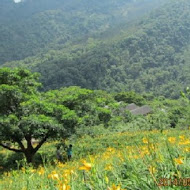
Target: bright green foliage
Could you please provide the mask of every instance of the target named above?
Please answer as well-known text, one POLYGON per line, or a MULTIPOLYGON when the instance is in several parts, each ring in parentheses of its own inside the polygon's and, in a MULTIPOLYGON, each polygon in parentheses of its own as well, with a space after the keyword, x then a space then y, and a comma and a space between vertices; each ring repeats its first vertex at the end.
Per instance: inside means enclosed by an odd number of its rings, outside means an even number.
POLYGON ((65 106, 71 110, 75 111, 75 112, 79 118, 79 123, 77 123, 81 126, 93 126, 102 124, 107 126, 109 122, 113 118, 116 116, 122 116, 120 121, 123 121, 129 117, 126 115, 120 110, 123 105, 120 106, 114 99, 111 95, 103 91, 94 91, 86 89, 83 89, 79 87, 70 87, 68 88, 63 88, 59 90, 48 91, 47 93, 44 93, 44 97, 45 95, 49 102, 55 102, 56 104, 60 104, 65 106))
POLYGON ((136 92, 122 92, 115 95, 115 100, 120 101, 122 101, 128 104, 133 103, 134 103, 140 106, 145 104, 146 103, 144 98, 140 95, 135 93, 136 92))
MULTIPOLYGON (((190 111, 188 103, 182 99, 180 100, 168 100, 162 97, 150 101, 146 100, 140 95, 133 92, 123 92, 112 95, 104 91, 83 89, 75 86, 58 90, 53 90, 45 92, 39 92, 40 83, 37 82, 38 76, 39 75, 30 73, 28 70, 22 69, 12 69, 4 68, 0 70, 0 107, 0 146, 16 152, 21 152, 25 154, 28 162, 31 162, 33 157, 46 140, 50 139, 67 138, 73 135, 78 136, 82 136, 86 133, 93 136, 102 132, 107 130, 114 131, 123 131, 143 129, 149 130, 156 129, 162 130, 166 128, 172 127, 176 128, 182 126, 185 128, 189 126, 189 117, 190 111), (141 116, 134 116, 125 107, 130 103, 135 103, 139 105, 149 104, 153 109, 153 113, 147 117, 141 116), (38 139, 38 144, 35 148, 32 144, 32 139, 38 139)), ((146 94, 142 96, 146 97, 146 94)))
POLYGON ((188 87, 187 87, 185 92, 181 92, 181 96, 187 101, 189 102, 190 98, 190 88, 188 87))
POLYGON ((31 162, 33 156, 47 139, 50 138, 67 136, 72 133, 77 122, 77 118, 74 111, 70 110, 63 105, 57 105, 54 103, 48 102, 37 90, 40 84, 36 82, 37 78, 37 74, 33 74, 26 70, 22 69, 18 69, 12 70, 6 68, 0 70, 0 126, 0 146, 16 152, 23 152, 26 157, 28 162, 31 162), (32 138, 39 139, 39 144, 34 148, 32 145, 32 138), (18 148, 12 148, 12 144, 11 146, 7 144, 8 140, 11 143, 17 143, 18 148), (25 144, 24 140, 26 141, 26 146, 25 144))
POLYGON ((59 90, 55 90, 41 93, 37 90, 40 85, 37 81, 39 75, 30 73, 28 70, 18 69, 11 70, 7 68, 4 68, 0 70, 0 123, 1 126, 0 131, 0 146, 16 152, 21 152, 25 154, 28 162, 31 162, 34 155, 47 139, 58 138, 66 138, 74 134, 76 127, 88 127, 102 124, 105 126, 111 125, 114 117, 119 116, 121 121, 129 121, 130 116, 125 114, 125 111, 120 113, 119 112, 120 107, 111 95, 101 91, 95 91, 84 89, 77 87, 63 88, 59 90), (32 144, 32 139, 36 139, 40 142, 35 148, 32 144), (7 143, 16 143, 16 147, 12 148, 12 144, 7 143))
MULTIPOLYGON (((124 190, 128 189, 133 190, 140 189, 147 190, 172 189, 181 190, 188 189, 190 168, 190 163, 189 156, 190 150, 189 146, 190 142, 189 138, 190 138, 189 130, 175 130, 172 129, 161 132, 157 130, 149 131, 141 131, 121 133, 113 133, 101 135, 92 138, 87 135, 75 141, 67 141, 66 144, 72 143, 74 147, 73 151, 74 155, 73 159, 69 162, 64 163, 58 162, 55 159, 54 153, 57 142, 47 143, 42 149, 40 153, 46 155, 48 162, 36 168, 22 166, 22 169, 18 170, 13 170, 6 172, 1 176, 0 187, 3 190, 11 189, 18 190, 26 188, 29 190, 38 190, 40 188, 49 190, 56 189, 85 190, 90 189, 99 190, 124 190), (84 168, 81 170, 81 165, 84 168), (49 154, 46 154, 47 150, 49 154)), ((3 152, 3 156, 7 156, 7 152, 3 152)))

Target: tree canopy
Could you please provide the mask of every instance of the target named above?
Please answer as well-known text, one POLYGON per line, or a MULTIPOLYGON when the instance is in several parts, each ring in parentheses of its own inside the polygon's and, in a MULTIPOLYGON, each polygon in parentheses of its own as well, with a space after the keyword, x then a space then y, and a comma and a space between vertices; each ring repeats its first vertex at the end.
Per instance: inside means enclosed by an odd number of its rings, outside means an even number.
POLYGON ((68 136, 74 129, 77 119, 76 114, 63 105, 58 105, 52 102, 47 101, 38 91, 37 89, 41 83, 37 83, 38 75, 34 74, 24 69, 20 69, 12 70, 5 68, 0 70, 0 127, 0 146, 16 152, 20 152, 24 153, 28 162, 32 161, 33 156, 47 139, 51 138, 68 136), (32 142, 33 138, 39 140, 39 144, 35 147, 33 147, 32 142), (12 143, 16 143, 18 148, 13 147, 12 143))

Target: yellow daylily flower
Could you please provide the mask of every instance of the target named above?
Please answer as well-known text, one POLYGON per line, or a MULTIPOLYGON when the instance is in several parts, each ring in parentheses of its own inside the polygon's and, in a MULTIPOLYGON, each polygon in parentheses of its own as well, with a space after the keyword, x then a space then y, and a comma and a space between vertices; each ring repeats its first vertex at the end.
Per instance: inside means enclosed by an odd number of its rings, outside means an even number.
POLYGON ((144 142, 142 143, 148 144, 148 139, 144 137, 142 141, 144 142))
POLYGON ((185 152, 190 152, 190 148, 187 147, 185 148, 184 149, 185 152))
POLYGON ((179 142, 179 145, 186 145, 190 144, 190 140, 184 140, 186 139, 182 140, 179 142))
POLYGON ((39 175, 44 175, 45 171, 43 167, 42 166, 38 172, 39 175))
POLYGON ((126 189, 122 189, 120 185, 118 186, 117 187, 114 183, 111 188, 108 189, 111 190, 124 190, 126 189))
POLYGON ((64 168, 65 166, 65 164, 64 164, 60 162, 59 161, 57 165, 59 166, 57 167, 64 168))
POLYGON ((58 185, 58 189, 61 190, 70 190, 71 187, 70 186, 66 184, 61 183, 58 185))
POLYGON ((173 144, 176 142, 176 138, 174 137, 168 137, 168 141, 173 144))
POLYGON ((182 141, 183 139, 184 141, 185 137, 184 135, 180 135, 179 137, 182 141))
POLYGON ((112 164, 107 164, 105 168, 105 170, 110 171, 113 169, 113 168, 112 164))
POLYGON ((48 175, 48 178, 51 179, 55 180, 59 180, 59 175, 55 172, 57 171, 52 171, 52 173, 48 175))
POLYGON ((30 169, 31 174, 32 173, 35 173, 37 171, 34 169, 30 169))
POLYGON ((86 162, 87 161, 83 161, 83 166, 79 167, 79 170, 84 170, 89 171, 92 167, 92 165, 91 164, 86 162))
POLYGON ((176 164, 180 165, 184 163, 183 162, 182 158, 175 158, 174 160, 176 164))

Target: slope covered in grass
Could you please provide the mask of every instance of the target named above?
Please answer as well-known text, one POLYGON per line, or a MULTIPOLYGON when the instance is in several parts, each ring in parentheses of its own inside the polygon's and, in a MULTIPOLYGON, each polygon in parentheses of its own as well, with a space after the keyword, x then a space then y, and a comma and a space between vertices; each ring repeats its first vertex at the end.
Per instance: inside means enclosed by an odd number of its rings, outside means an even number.
POLYGON ((190 135, 189 130, 166 130, 161 132, 157 130, 149 131, 139 131, 120 133, 115 133, 98 136, 94 138, 86 136, 76 141, 73 140, 64 142, 67 144, 73 143, 74 147, 74 157, 72 161, 64 163, 62 163, 55 161, 55 156, 51 157, 54 153, 56 143, 47 143, 46 146, 40 151, 48 154, 49 159, 47 163, 37 168, 27 167, 22 167, 21 170, 6 172, 1 176, 0 187, 2 190, 7 189, 12 189, 16 190, 25 189, 31 190, 40 189, 58 189, 63 190, 70 189, 74 190, 97 189, 103 190, 126 189, 134 190, 141 189, 145 190, 152 189, 162 189, 165 185, 169 189, 183 189, 190 185, 189 183, 190 163, 189 157, 190 153, 190 135), (168 178, 167 182, 163 182, 163 178, 168 178))

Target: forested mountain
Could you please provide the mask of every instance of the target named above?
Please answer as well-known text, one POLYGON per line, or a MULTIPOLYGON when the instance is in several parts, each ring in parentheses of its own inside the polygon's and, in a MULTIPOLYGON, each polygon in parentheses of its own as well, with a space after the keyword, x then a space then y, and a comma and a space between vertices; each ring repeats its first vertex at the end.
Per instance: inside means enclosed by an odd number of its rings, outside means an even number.
POLYGON ((167 1, 165 5, 161 7, 161 1, 156 0, 152 1, 147 0, 127 1, 122 0, 116 1, 112 0, 96 1, 81 1, 77 4, 78 1, 61 1, 57 0, 51 4, 52 1, 47 1, 47 7, 39 8, 32 12, 27 10, 39 3, 43 4, 43 0, 37 1, 33 0, 26 6, 27 2, 14 5, 20 10, 23 8, 26 11, 24 19, 18 14, 14 19, 20 20, 13 25, 10 20, 1 29, 1 54, 4 55, 1 59, 1 63, 11 60, 26 58, 21 61, 17 61, 4 64, 4 66, 25 66, 33 70, 42 73, 42 81, 45 87, 45 90, 58 88, 64 86, 71 86, 76 85, 92 89, 103 89, 109 91, 123 91, 134 90, 138 92, 152 92, 156 95, 163 95, 167 97, 176 98, 179 96, 179 92, 190 83, 190 59, 189 55, 190 39, 190 2, 185 0, 179 1, 167 1), (8 32, 14 32, 5 27, 12 27, 16 31, 20 31, 20 38, 13 33, 12 36, 14 40, 10 40, 8 32), (153 11, 147 15, 140 18, 147 9, 153 11), (19 40, 16 44, 14 39, 19 40), (36 55, 31 57, 26 57, 30 55, 36 55), (59 6, 59 11, 55 8, 59 6), (133 19, 136 14, 136 20, 133 19))
POLYGON ((20 3, 14 3, 13 0, 2 0, 0 3, 0 26, 1 24, 0 33, 0 64, 1 64, 7 61, 18 60, 34 55, 40 51, 45 52, 50 49, 55 49, 64 47, 67 43, 71 43, 82 38, 87 38, 98 33, 106 31, 110 26, 123 21, 128 21, 143 14, 146 11, 158 5, 158 3, 164 0, 156 0, 152 1, 148 0, 140 0, 136 1, 132 0, 105 0, 101 1, 93 0, 89 1, 85 0, 25 0, 20 3))

